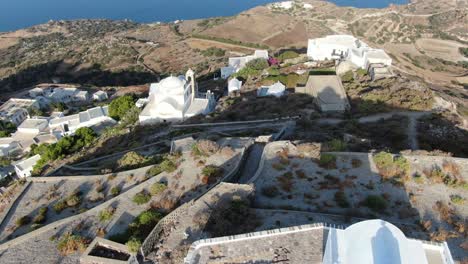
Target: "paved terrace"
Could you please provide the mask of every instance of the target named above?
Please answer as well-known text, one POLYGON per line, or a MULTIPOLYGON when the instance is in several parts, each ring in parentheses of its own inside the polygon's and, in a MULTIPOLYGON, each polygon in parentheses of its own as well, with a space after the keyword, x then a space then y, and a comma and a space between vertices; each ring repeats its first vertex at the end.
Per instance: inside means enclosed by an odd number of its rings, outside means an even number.
POLYGON ((210 263, 210 264, 233 263, 277 263, 300 264, 306 263, 315 264, 321 264, 324 250, 328 233, 328 229, 319 224, 271 230, 220 238, 201 240, 193 244, 189 253, 185 261, 186 264, 210 263))

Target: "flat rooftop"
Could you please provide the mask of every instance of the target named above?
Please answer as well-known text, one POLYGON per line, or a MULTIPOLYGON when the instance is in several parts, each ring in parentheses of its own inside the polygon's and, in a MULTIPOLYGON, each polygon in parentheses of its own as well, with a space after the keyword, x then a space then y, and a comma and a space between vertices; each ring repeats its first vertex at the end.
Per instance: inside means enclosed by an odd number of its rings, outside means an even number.
POLYGON ((185 264, 195 264, 208 263, 212 264, 231 263, 278 263, 301 264, 307 263, 314 264, 322 264, 323 255, 327 237, 328 230, 321 225, 308 225, 295 227, 278 229, 220 238, 202 240, 192 245, 191 251, 187 257, 185 264))
POLYGON ((306 93, 310 94, 316 98, 316 102, 321 110, 325 112, 330 111, 344 111, 349 108, 349 104, 346 93, 339 77, 335 75, 310 75, 305 89, 306 93))

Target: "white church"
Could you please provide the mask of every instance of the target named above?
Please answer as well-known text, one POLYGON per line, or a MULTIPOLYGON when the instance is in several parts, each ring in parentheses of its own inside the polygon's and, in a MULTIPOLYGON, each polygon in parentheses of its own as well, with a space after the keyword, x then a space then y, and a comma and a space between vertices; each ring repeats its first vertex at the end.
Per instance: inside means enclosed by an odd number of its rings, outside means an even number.
POLYGON ((314 61, 336 60, 341 61, 348 61, 355 65, 356 67, 368 70, 371 65, 378 64, 387 67, 391 66, 392 62, 391 58, 384 50, 371 48, 365 43, 350 35, 330 35, 322 38, 310 39, 309 38, 307 54, 309 58, 314 61))
POLYGON ((195 74, 190 68, 186 74, 177 77, 173 76, 168 77, 157 83, 151 83, 148 102, 138 117, 141 124, 146 124, 166 122, 179 122, 191 117, 201 114, 206 115, 214 110, 216 103, 213 93, 209 90, 206 94, 198 93, 198 87, 195 78, 195 74))

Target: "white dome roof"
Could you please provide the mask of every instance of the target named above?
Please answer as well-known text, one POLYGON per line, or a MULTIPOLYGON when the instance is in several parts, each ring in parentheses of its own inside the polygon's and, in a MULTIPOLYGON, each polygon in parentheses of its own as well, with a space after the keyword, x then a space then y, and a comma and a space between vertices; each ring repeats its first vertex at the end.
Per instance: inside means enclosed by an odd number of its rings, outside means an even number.
POLYGON ((183 91, 185 83, 182 79, 174 76, 171 76, 162 80, 159 84, 160 88, 164 90, 169 90, 180 89, 180 87, 183 91))

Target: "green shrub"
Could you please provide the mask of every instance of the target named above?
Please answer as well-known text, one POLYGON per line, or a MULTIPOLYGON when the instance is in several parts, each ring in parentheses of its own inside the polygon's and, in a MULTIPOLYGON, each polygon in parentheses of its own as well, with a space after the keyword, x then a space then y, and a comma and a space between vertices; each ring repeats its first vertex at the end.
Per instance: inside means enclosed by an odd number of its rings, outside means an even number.
POLYGON ((465 198, 464 198, 459 195, 450 195, 450 199, 452 203, 458 204, 460 205, 464 204, 465 200, 465 198))
POLYGON ((3 137, 8 137, 12 134, 11 133, 15 132, 17 128, 16 127, 13 123, 6 121, 0 120, 0 138, 3 137))
POLYGON ((319 160, 319 166, 323 168, 330 169, 336 169, 336 156, 331 154, 326 153, 322 153, 319 160))
POLYGON ((59 213, 68 207, 65 200, 62 200, 58 201, 58 202, 54 204, 53 208, 55 212, 59 213))
POLYGON ((374 195, 371 195, 367 196, 364 202, 364 204, 365 206, 370 208, 371 210, 380 212, 385 210, 387 206, 387 202, 386 201, 382 196, 374 195))
POLYGON ((48 207, 43 207, 38 210, 38 214, 34 217, 33 222, 36 224, 41 224, 45 222, 46 220, 46 216, 48 209, 48 207))
POLYGON ((334 139, 332 140, 327 142, 326 147, 327 145, 328 151, 337 151, 337 152, 341 151, 345 151, 347 147, 347 144, 343 141, 339 139, 334 139))
POLYGON ((278 68, 270 67, 268 70, 268 74, 271 76, 276 76, 280 75, 280 70, 278 68))
POLYGON ((218 57, 222 57, 224 56, 226 51, 222 49, 214 47, 211 47, 205 50, 201 51, 201 54, 208 57, 213 57, 211 56, 218 57))
POLYGON ((247 63, 245 67, 248 68, 259 71, 263 70, 269 67, 268 61, 267 60, 262 58, 257 58, 259 59, 255 59, 247 63))
POLYGON ((149 210, 150 211, 145 211, 138 215, 136 219, 136 222, 138 226, 144 225, 153 224, 157 223, 162 217, 163 216, 159 213, 155 211, 149 210))
POLYGON ((338 205, 339 206, 343 208, 348 208, 350 205, 344 192, 342 191, 337 191, 334 196, 334 199, 335 201, 338 205))
POLYGON ((127 246, 129 251, 133 253, 137 253, 142 244, 140 240, 134 237, 133 237, 126 243, 126 247, 127 246))
POLYGON ((26 225, 30 223, 31 221, 31 217, 27 216, 25 216, 18 218, 16 221, 16 226, 18 227, 26 225))
POLYGON ((349 71, 347 72, 341 76, 342 83, 343 82, 350 82, 354 80, 354 75, 352 71, 349 71))
POLYGON ((144 204, 150 201, 151 197, 151 195, 144 190, 140 192, 136 194, 135 194, 132 200, 132 201, 138 205, 144 204))
POLYGON ((223 172, 223 169, 219 167, 212 165, 207 165, 209 166, 205 166, 202 170, 202 173, 204 176, 202 180, 203 183, 206 184, 215 182, 218 178, 222 176, 223 172))
POLYGON ((159 166, 160 167, 162 171, 164 171, 168 173, 172 173, 173 172, 177 169, 177 165, 171 160, 169 159, 165 159, 164 162, 163 160, 159 166))
POLYGON ((385 152, 380 152, 373 156, 373 160, 379 170, 380 175, 385 179, 390 179, 395 177, 400 178, 407 178, 410 170, 410 165, 408 160, 402 156, 396 157, 389 153, 385 152))
POLYGON ((167 187, 167 185, 163 183, 153 183, 155 184, 151 185, 150 190, 151 195, 157 195, 164 191, 167 187))
POLYGON ((104 222, 110 220, 114 214, 115 210, 115 208, 111 207, 109 207, 99 212, 98 219, 99 217, 99 221, 104 222))
POLYGON ((111 188, 110 191, 110 192, 112 196, 116 196, 120 194, 120 187, 116 186, 115 186, 111 188))
POLYGON ((150 159, 147 158, 134 151, 130 151, 117 161, 117 166, 119 170, 130 169, 146 166, 150 160, 150 159))
POLYGON ((109 105, 109 116, 117 120, 119 120, 125 116, 131 109, 135 107, 135 101, 136 101, 134 97, 130 95, 125 95, 112 100, 112 101, 109 105))
POLYGON ((151 177, 155 176, 159 174, 163 171, 159 165, 154 165, 156 166, 151 167, 146 173, 147 176, 151 177))
POLYGON ((289 59, 293 59, 299 57, 299 54, 297 52, 293 51, 286 51, 282 53, 278 56, 278 60, 279 59, 282 61, 289 59))

